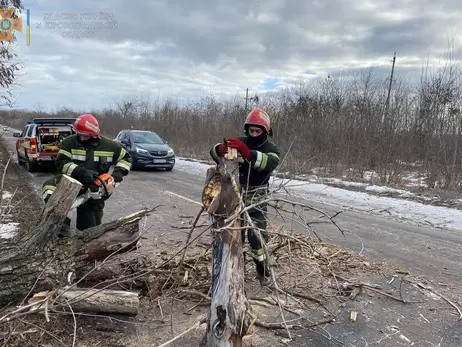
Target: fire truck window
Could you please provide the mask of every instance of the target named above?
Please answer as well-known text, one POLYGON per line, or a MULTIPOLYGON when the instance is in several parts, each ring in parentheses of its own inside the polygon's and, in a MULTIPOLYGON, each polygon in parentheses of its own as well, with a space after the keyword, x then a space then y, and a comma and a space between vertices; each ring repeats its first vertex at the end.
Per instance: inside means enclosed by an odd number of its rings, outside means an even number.
POLYGON ((32 134, 34 127, 32 124, 29 128, 28 132, 27 137, 31 137, 32 135, 32 134))

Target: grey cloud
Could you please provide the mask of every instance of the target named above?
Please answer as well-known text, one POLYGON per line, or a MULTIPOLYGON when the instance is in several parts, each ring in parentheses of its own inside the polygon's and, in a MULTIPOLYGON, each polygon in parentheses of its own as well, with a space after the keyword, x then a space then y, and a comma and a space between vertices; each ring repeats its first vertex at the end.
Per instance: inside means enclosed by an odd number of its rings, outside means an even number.
POLYGON ((365 52, 370 52, 374 54, 390 54, 391 50, 400 52, 401 55, 419 55, 426 54, 429 48, 434 44, 445 44, 437 41, 442 39, 438 30, 430 15, 425 15, 419 18, 413 18, 397 23, 391 23, 377 26, 373 28, 368 38, 362 42, 362 47, 365 52))
MULTIPOLYGON (((388 22, 380 17, 380 12, 368 11, 360 8, 361 2, 353 1, 320 1, 312 3, 299 1, 270 1, 266 2, 238 0, 234 1, 196 1, 176 0, 141 3, 129 8, 125 2, 114 1, 109 8, 106 2, 99 2, 94 9, 102 11, 110 8, 118 24, 118 29, 97 30, 97 39, 115 42, 126 39, 135 39, 149 44, 158 40, 175 45, 171 53, 191 61, 196 64, 205 63, 209 64, 222 63, 223 57, 235 57, 240 64, 248 62, 251 68, 263 63, 270 65, 279 64, 294 55, 305 55, 310 59, 331 59, 334 54, 356 54, 370 57, 389 53, 394 50, 423 54, 438 35, 436 18, 426 15, 419 15, 415 8, 436 8, 425 3, 418 7, 419 1, 408 2, 408 11, 413 11, 417 17, 399 22, 388 22), (256 20, 257 15, 265 13, 278 19, 274 22, 260 23, 256 20), (363 27, 370 33, 363 39, 356 32, 358 27, 363 27), (332 37, 331 41, 319 44, 315 38, 325 35, 332 37), (351 34, 352 40, 337 40, 336 36, 351 34), (313 39, 305 38, 304 31, 312 34, 313 39), (251 47, 256 44, 261 44, 261 51, 251 47)), ((384 1, 379 10, 392 9, 391 2, 384 1)), ((454 3, 451 11, 462 10, 462 4, 454 3)))
MULTIPOLYGON (((307 77, 300 74, 308 70, 319 76, 342 68, 357 69, 370 63, 384 65, 378 71, 387 75, 393 51, 398 52, 397 73, 418 74, 422 63, 409 60, 405 57, 427 58, 427 54, 440 54, 447 46, 446 35, 459 24, 457 14, 462 12, 462 3, 455 0, 444 0, 438 3, 428 0, 411 0, 401 4, 391 1, 372 2, 378 8, 370 9, 361 1, 351 1, 235 0, 167 0, 126 2, 119 0, 92 2, 81 0, 78 5, 55 0, 46 2, 46 9, 62 12, 110 12, 118 24, 117 28, 96 30, 95 46, 81 41, 59 37, 60 30, 32 29, 32 45, 26 49, 30 64, 38 66, 31 78, 38 81, 40 72, 51 76, 65 87, 56 89, 49 86, 49 95, 73 94, 90 103, 105 99, 104 94, 124 94, 141 90, 159 89, 176 93, 199 94, 204 86, 217 86, 226 90, 235 90, 244 86, 262 86, 266 78, 296 81, 307 77), (138 48, 130 44, 125 50, 114 45, 128 41, 140 43, 138 48), (393 20, 385 11, 399 13, 404 17, 400 20, 393 20), (46 62, 48 56, 55 56, 58 61, 46 62), (70 68, 75 70, 75 74, 69 74, 70 68)), ((462 50, 458 49, 454 57, 462 59, 462 50)))

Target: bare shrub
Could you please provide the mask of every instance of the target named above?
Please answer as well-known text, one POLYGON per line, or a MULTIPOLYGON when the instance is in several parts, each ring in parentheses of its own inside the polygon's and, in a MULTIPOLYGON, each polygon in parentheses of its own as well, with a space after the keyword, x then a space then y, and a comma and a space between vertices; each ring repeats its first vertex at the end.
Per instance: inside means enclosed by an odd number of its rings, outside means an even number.
POLYGON ((222 141, 223 137, 243 135, 243 122, 249 109, 257 105, 267 110, 271 116, 275 139, 286 158, 280 167, 279 172, 306 173, 312 172, 322 175, 340 175, 355 179, 364 179, 369 172, 374 172, 373 183, 399 185, 405 173, 417 170, 426 175, 429 188, 460 190, 462 181, 461 152, 462 131, 460 73, 452 56, 451 45, 439 68, 430 69, 429 64, 423 69, 420 82, 414 83, 400 76, 399 59, 393 80, 388 111, 386 105, 389 79, 377 71, 375 67, 331 74, 325 79, 314 80, 302 85, 294 85, 280 91, 254 96, 246 102, 241 94, 226 98, 210 95, 182 104, 172 98, 163 100, 141 95, 115 101, 105 109, 80 111, 65 109, 45 113, 42 106, 33 112, 19 111, 0 111, 0 123, 22 128, 26 119, 39 115, 74 116, 84 112, 92 112, 99 118, 104 134, 113 138, 121 129, 152 129, 166 139, 180 156, 209 159, 208 151, 213 144, 222 141))

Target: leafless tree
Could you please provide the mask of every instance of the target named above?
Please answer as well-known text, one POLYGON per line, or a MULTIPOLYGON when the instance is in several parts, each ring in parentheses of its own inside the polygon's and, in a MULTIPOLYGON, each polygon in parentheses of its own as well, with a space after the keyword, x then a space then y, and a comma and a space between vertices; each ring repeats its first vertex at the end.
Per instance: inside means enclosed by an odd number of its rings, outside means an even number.
MULTIPOLYGON (((11 32, 14 40, 10 41, 4 40, 0 41, 0 87, 3 89, 0 93, 0 105, 5 106, 12 107, 14 102, 13 97, 12 88, 17 82, 18 76, 23 67, 23 65, 18 56, 17 49, 17 43, 15 40, 15 33, 11 32)), ((21 0, 0 0, 0 8, 13 9, 15 10, 11 19, 13 20, 18 18, 18 14, 23 10, 23 5, 21 0)))
MULTIPOLYGON (((353 71, 331 72, 327 78, 315 80, 252 97, 252 102, 266 110, 271 116, 274 139, 287 156, 279 170, 297 173, 309 173, 346 176, 351 179, 369 179, 374 183, 400 185, 406 173, 417 172, 425 178, 428 188, 439 189, 462 190, 462 148, 461 73, 452 55, 454 43, 450 41, 447 53, 439 67, 427 65, 423 70, 420 82, 414 82, 402 74, 397 64, 391 92, 388 113, 384 116, 389 80, 374 67, 353 71)), ((122 129, 133 128, 154 130, 167 140, 179 155, 207 159, 210 147, 224 138, 242 135, 246 113, 245 100, 242 94, 225 98, 214 95, 207 95, 198 100, 180 105, 174 98, 152 100, 135 96, 116 102, 116 106, 95 113, 101 120, 103 132, 113 137, 122 129)), ((0 111, 0 123, 14 125, 25 121, 31 115, 26 112, 17 111, 14 116, 11 112, 0 111)))

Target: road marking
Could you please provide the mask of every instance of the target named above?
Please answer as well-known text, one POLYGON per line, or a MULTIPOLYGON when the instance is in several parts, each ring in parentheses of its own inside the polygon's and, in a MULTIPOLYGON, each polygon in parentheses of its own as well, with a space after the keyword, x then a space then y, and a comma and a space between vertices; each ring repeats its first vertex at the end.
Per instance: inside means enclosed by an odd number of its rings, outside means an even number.
POLYGON ((177 197, 189 202, 202 206, 202 203, 191 199, 187 197, 177 194, 173 192, 168 191, 164 191, 166 194, 177 197))

